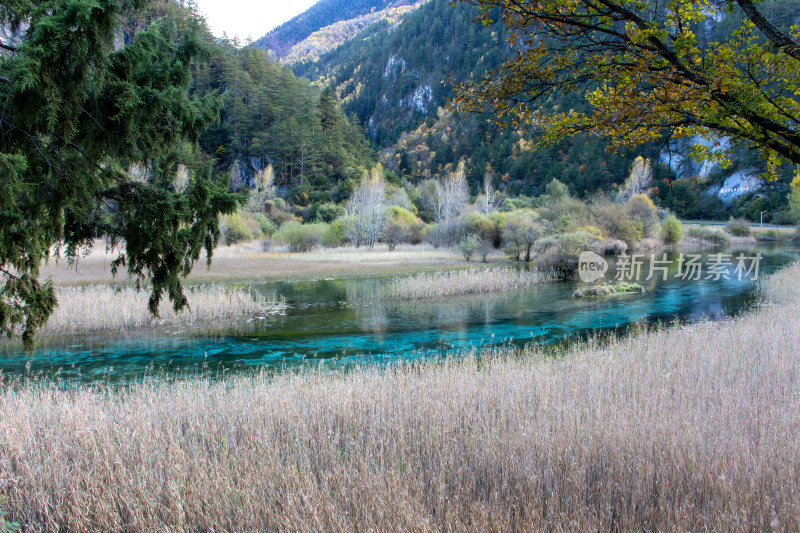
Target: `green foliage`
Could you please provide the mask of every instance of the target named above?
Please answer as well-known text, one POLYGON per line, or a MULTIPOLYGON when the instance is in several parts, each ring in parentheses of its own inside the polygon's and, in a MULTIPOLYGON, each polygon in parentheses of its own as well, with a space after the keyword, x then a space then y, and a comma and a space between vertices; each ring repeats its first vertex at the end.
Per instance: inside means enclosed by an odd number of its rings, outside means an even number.
POLYGON ((48 319, 56 303, 52 284, 38 281, 40 263, 55 249, 72 261, 99 235, 109 236, 112 247, 125 242, 124 251, 111 265, 114 275, 123 266, 137 282, 151 281, 150 311, 156 314, 161 299, 166 293, 177 311, 187 305, 181 282, 205 248, 209 261, 220 234, 218 215, 235 211, 238 199, 227 192, 227 180, 215 180, 193 144, 206 126, 217 119, 220 101, 213 91, 202 97, 188 96, 192 70, 208 56, 201 21, 177 5, 147 14, 157 22, 145 24, 147 31, 127 32, 125 46, 114 49, 115 32, 124 17, 134 16, 130 6, 145 8, 146 2, 86 2, 82 0, 47 0, 36 3, 21 2, 2 7, 3 19, 28 23, 20 45, 0 56, 0 98, 4 102, 0 122, 0 188, 3 201, 0 210, 0 332, 9 337, 20 331, 27 348, 32 349, 35 331, 48 319), (146 170, 145 177, 134 179, 127 171, 135 165, 146 170), (181 162, 189 173, 177 179, 181 162))
MULTIPOLYGON (((558 179, 580 198, 598 190, 609 190, 626 176, 634 155, 612 153, 606 150, 607 143, 593 136, 580 135, 553 146, 534 147, 531 141, 542 135, 531 127, 512 129, 488 123, 483 115, 446 110, 452 95, 450 80, 480 79, 488 72, 499 67, 507 56, 504 27, 474 24, 478 9, 466 4, 451 5, 448 0, 430 0, 403 18, 402 24, 377 23, 316 61, 292 65, 296 74, 336 88, 347 113, 355 115, 379 152, 386 168, 416 184, 428 173, 442 175, 463 159, 467 160, 467 178, 473 194, 479 192, 488 164, 496 177, 495 188, 508 195, 541 195, 552 179, 558 179)), ((547 109, 580 110, 585 105, 574 94, 565 93, 553 96, 547 109)), ((426 221, 430 221, 421 208, 419 214, 426 221)), ((648 155, 658 157, 655 146, 648 155)))
POLYGON ((459 244, 459 248, 466 261, 469 262, 474 254, 480 251, 481 247, 481 241, 477 235, 469 235, 461 239, 459 244))
POLYGON ((222 231, 225 244, 230 245, 245 241, 249 241, 254 239, 253 233, 247 225, 239 212, 223 216, 222 231))
POLYGON ((392 251, 397 244, 413 242, 416 243, 421 242, 424 225, 412 212, 399 206, 394 205, 387 207, 387 219, 384 224, 383 239, 392 251))
POLYGON ((527 262, 531 260, 531 252, 535 241, 545 234, 545 227, 532 211, 517 211, 507 215, 504 219, 502 231, 505 252, 508 256, 517 260, 523 260, 527 262))
POLYGON ((574 291, 573 298, 605 298, 625 295, 630 294, 642 294, 646 291, 640 284, 621 282, 616 284, 606 283, 600 283, 595 285, 582 287, 574 291))
POLYGON ((465 217, 464 224, 465 231, 469 234, 478 236, 483 241, 490 243, 494 246, 499 247, 502 242, 502 232, 499 218, 494 219, 489 216, 476 212, 471 212, 465 217))
POLYGON ((16 533, 22 530, 22 527, 20 523, 16 521, 10 521, 4 518, 8 514, 0 509, 0 533, 16 533))
POLYGON ((557 201, 561 200, 565 198, 569 195, 569 189, 559 180, 554 178, 546 187, 545 190, 546 193, 552 200, 557 201))
POLYGON ((273 236, 273 240, 277 243, 288 246, 290 252, 306 252, 312 250, 320 244, 320 235, 318 229, 311 225, 304 225, 299 222, 292 221, 283 224, 273 236))
POLYGON ((343 218, 339 218, 330 223, 326 231, 321 236, 321 245, 328 248, 332 248, 341 246, 348 242, 347 234, 346 232, 347 220, 343 218))
POLYGON ((396 245, 404 243, 411 242, 413 230, 412 228, 413 224, 406 219, 401 217, 390 217, 385 221, 383 231, 383 240, 389 247, 390 251, 395 249, 396 245))
POLYGON ((270 237, 277 231, 278 227, 274 222, 261 213, 254 213, 254 219, 258 222, 261 233, 266 236, 270 237))
POLYGON ((734 219, 729 221, 726 225, 726 230, 730 235, 740 237, 746 237, 751 236, 751 229, 748 221, 741 219, 734 219))
MULTIPOLYGON (((193 81, 194 91, 201 95, 224 92, 223 110, 220 121, 202 133, 199 144, 208 153, 215 153, 220 156, 216 169, 231 174, 234 189, 251 187, 261 169, 268 167, 274 172, 274 183, 278 190, 289 190, 289 200, 300 205, 326 204, 344 199, 347 195, 340 190, 343 183, 359 175, 359 169, 373 165, 373 156, 359 127, 344 114, 331 87, 321 92, 273 60, 265 51, 252 47, 239 48, 231 41, 219 40, 211 64, 197 69, 193 81)), ((330 210, 322 213, 323 218, 318 218, 315 210, 314 220, 332 221, 330 210)))
POLYGON ((331 203, 326 203, 322 204, 313 204, 310 215, 310 219, 320 222, 330 223, 345 214, 345 209, 341 206, 331 203))
POLYGON ((788 199, 789 201, 790 210, 794 223, 800 227, 800 175, 798 175, 792 182, 788 199))
POLYGON ((663 221, 661 229, 661 236, 665 243, 670 244, 676 244, 683 239, 683 225, 674 215, 670 215, 663 221))

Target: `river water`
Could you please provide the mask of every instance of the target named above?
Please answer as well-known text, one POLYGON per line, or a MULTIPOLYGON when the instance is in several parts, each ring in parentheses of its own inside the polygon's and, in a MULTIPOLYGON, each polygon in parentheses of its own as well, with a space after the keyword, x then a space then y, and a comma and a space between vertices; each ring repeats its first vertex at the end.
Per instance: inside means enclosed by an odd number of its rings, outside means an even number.
MULTIPOLYGON (((679 253, 668 253, 667 270, 656 270, 649 281, 650 253, 644 253, 640 282, 646 293, 605 299, 576 299, 572 296, 579 282, 551 283, 513 292, 448 298, 440 301, 399 301, 382 298, 382 291, 390 279, 374 278, 250 284, 251 288, 268 296, 284 296, 289 306, 285 315, 232 325, 212 336, 177 330, 165 330, 143 335, 58 338, 46 339, 31 356, 26 354, 15 344, 0 345, 0 371, 6 376, 56 374, 71 381, 123 380, 161 373, 232 372, 256 368, 282 369, 305 365, 341 366, 438 357, 457 349, 533 342, 550 344, 609 332, 622 334, 631 329, 647 324, 719 318, 737 313, 754 303, 754 273, 741 277, 736 269, 738 255, 743 253, 748 267, 760 252, 758 279, 789 263, 800 260, 800 247, 775 244, 735 250, 697 252, 703 269, 700 279, 682 279, 679 253), (730 267, 725 265, 715 253, 732 254, 730 267), (714 275, 710 264, 722 265, 714 275)), ((613 262, 606 277, 613 278, 623 268, 613 262)))

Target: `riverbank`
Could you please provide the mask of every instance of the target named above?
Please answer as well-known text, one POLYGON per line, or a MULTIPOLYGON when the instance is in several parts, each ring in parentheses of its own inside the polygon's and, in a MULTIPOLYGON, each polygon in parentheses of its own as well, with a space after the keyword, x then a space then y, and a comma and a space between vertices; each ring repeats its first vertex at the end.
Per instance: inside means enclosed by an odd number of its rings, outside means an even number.
MULTIPOLYGON (((264 281, 295 281, 331 278, 340 279, 358 277, 385 277, 446 269, 467 268, 476 264, 466 262, 460 252, 454 249, 436 248, 426 245, 401 245, 391 252, 387 246, 381 244, 371 249, 365 248, 346 247, 299 253, 280 251, 261 251, 260 244, 256 241, 232 246, 219 246, 214 252, 211 267, 206 269, 205 257, 200 257, 188 279, 195 283, 209 283, 217 281, 259 280, 264 281)), ((51 261, 42 267, 41 279, 52 278, 57 285, 74 285, 118 282, 127 280, 124 271, 116 280, 112 277, 110 265, 116 254, 106 253, 104 241, 98 240, 89 254, 78 261, 77 265, 68 265, 66 261, 59 262, 51 261)), ((508 264, 508 260, 498 251, 490 259, 492 264, 508 264)))
POLYGON ((235 376, 211 383, 199 380, 141 383, 118 389, 82 386, 64 391, 43 382, 8 384, 0 393, 0 507, 31 529, 44 531, 131 530, 440 530, 550 529, 555 530, 797 530, 800 526, 799 410, 800 266, 794 265, 770 277, 764 284, 765 305, 735 319, 663 329, 602 345, 574 346, 553 360, 535 348, 502 350, 483 359, 398 367, 387 372, 367 368, 340 375, 321 374, 235 376))

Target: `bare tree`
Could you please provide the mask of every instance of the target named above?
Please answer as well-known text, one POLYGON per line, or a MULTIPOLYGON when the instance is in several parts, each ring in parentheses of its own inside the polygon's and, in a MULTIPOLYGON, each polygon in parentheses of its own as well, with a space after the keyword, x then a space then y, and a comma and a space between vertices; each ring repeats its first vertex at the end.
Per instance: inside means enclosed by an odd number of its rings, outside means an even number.
POLYGON ((469 196, 469 189, 466 177, 465 163, 462 159, 455 171, 436 181, 436 192, 434 206, 434 218, 439 226, 440 234, 448 244, 452 239, 457 220, 464 211, 467 205, 469 196))
POLYGON ((478 211, 483 214, 487 215, 493 212, 497 209, 497 204, 496 191, 493 185, 493 173, 490 167, 488 167, 484 176, 483 187, 482 194, 479 195, 476 204, 478 211))
POLYGON ((624 203, 637 194, 644 192, 650 187, 653 177, 652 165, 651 160, 638 156, 634 161, 630 175, 623 185, 618 197, 619 203, 624 203))
POLYGON ((250 198, 250 208, 254 211, 261 211, 266 201, 274 196, 274 181, 275 177, 272 165, 268 163, 267 167, 256 173, 254 177, 254 186, 250 198))
POLYGON ((362 245, 372 247, 381 237, 387 216, 386 201, 385 197, 386 191, 386 184, 384 179, 382 166, 378 165, 369 173, 365 172, 355 190, 347 205, 346 212, 350 222, 346 230, 347 237, 358 247, 362 245))

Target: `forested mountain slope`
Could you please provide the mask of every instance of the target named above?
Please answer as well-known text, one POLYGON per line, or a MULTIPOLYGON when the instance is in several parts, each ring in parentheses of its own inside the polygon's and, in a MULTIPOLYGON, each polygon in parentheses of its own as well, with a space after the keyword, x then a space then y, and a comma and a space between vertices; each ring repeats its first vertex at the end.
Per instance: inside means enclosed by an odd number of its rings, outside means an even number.
POLYGON ((336 22, 349 20, 373 12, 415 3, 415 0, 320 0, 306 11, 274 29, 253 44, 258 48, 269 50, 277 57, 281 57, 285 54, 296 44, 302 41, 313 33, 336 22))
MULTIPOLYGON (((500 66, 508 53, 502 24, 486 26, 473 22, 478 10, 466 3, 451 4, 446 0, 430 0, 396 24, 376 23, 317 61, 293 64, 293 71, 318 85, 335 87, 346 111, 355 114, 388 168, 413 180, 427 173, 435 174, 465 158, 472 187, 475 193, 487 168, 491 168, 500 189, 512 194, 536 194, 554 177, 567 184, 573 194, 582 197, 609 190, 625 179, 633 158, 640 154, 659 162, 665 144, 644 145, 623 153, 609 153, 603 139, 579 135, 554 146, 535 147, 542 132, 530 128, 515 130, 494 123, 493 117, 443 111, 452 96, 455 83, 476 78, 500 66)), ((742 159, 727 169, 721 169, 688 186, 684 182, 674 196, 672 188, 676 183, 667 165, 656 165, 657 190, 653 191, 655 198, 679 209, 685 208, 687 216, 699 216, 727 209, 714 194, 705 199, 699 198, 704 192, 717 190, 730 174, 755 164, 751 154, 743 154, 742 159)), ((552 97, 540 103, 544 111, 580 110, 586 103, 582 94, 571 93, 552 97)), ((707 39, 723 39, 737 29, 742 20, 734 13, 706 27, 707 39)), ((796 0, 765 1, 764 9, 789 23, 800 13, 796 0)))
POLYGON ((339 182, 359 177, 363 169, 370 166, 374 160, 372 152, 361 131, 342 111, 332 90, 323 91, 296 77, 289 68, 282 66, 268 56, 267 52, 252 47, 236 48, 229 42, 222 41, 217 44, 217 51, 212 62, 197 69, 194 78, 195 91, 201 94, 220 92, 224 97, 220 121, 204 132, 200 139, 200 145, 206 153, 216 156, 218 170, 230 171, 234 188, 249 185, 254 174, 269 165, 273 167, 278 188, 284 195, 301 202, 339 200, 339 182))
MULTIPOLYGON (((467 4, 459 3, 454 6, 445 0, 431 0, 403 18, 398 25, 375 24, 317 61, 295 64, 294 71, 322 86, 334 86, 347 111, 357 115, 387 168, 413 179, 429 173, 435 174, 465 158, 468 163, 469 180, 475 192, 488 166, 493 170, 499 187, 511 193, 537 194, 554 176, 565 182, 576 195, 583 196, 624 180, 630 161, 637 153, 615 155, 604 152, 605 144, 597 139, 578 137, 560 145, 531 151, 527 149, 537 137, 536 131, 513 131, 493 123, 492 117, 450 113, 443 110, 452 96, 453 82, 471 79, 499 66, 507 55, 502 25, 484 26, 473 22, 477 10, 467 4)), ((554 108, 570 108, 584 104, 575 94, 547 103, 554 108)))

